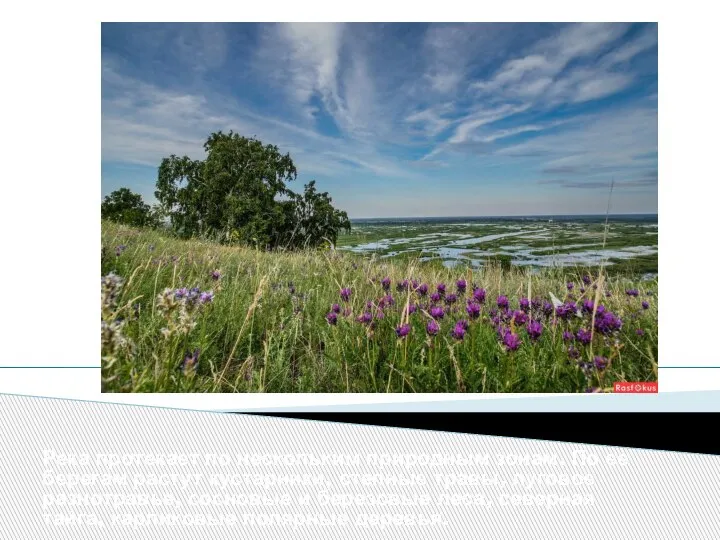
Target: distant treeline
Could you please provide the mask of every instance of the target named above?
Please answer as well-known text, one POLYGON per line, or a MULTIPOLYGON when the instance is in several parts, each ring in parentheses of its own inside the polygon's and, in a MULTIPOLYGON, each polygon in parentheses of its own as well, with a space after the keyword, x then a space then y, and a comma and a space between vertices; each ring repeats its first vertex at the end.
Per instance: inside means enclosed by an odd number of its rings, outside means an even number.
POLYGON ((296 249, 334 244, 341 230, 350 230, 351 225, 346 212, 334 208, 329 193, 316 190, 314 179, 305 185, 303 194, 292 192, 285 184, 296 179, 297 170, 289 154, 281 154, 276 146, 264 144, 256 139, 243 137, 231 131, 227 134, 220 131, 210 135, 204 145, 206 156, 205 160, 192 160, 188 157, 172 155, 163 159, 159 167, 155 195, 160 204, 150 207, 141 196, 124 187, 107 195, 101 205, 101 218, 133 226, 154 228, 167 226, 180 237, 209 237, 224 243, 239 243, 268 248, 296 249))

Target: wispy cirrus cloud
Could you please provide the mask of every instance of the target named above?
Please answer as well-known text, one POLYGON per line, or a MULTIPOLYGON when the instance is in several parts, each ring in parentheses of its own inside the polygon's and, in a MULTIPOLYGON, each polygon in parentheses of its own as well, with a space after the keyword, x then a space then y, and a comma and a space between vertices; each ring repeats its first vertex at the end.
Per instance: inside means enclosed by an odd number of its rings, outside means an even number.
POLYGON ((212 101, 203 95, 182 93, 121 76, 106 64, 103 69, 104 84, 111 89, 111 95, 103 99, 102 130, 102 157, 105 162, 120 162, 157 167, 162 158, 172 154, 187 155, 194 159, 203 158, 202 144, 209 133, 217 130, 234 131, 275 143, 283 150, 291 152, 303 171, 310 174, 340 175, 354 172, 358 167, 374 174, 396 177, 407 177, 413 173, 395 161, 378 154, 371 146, 352 144, 343 139, 325 136, 317 131, 294 123, 253 113, 238 103, 212 101))
MULTIPOLYGON (((346 205, 367 205, 375 193, 394 199, 400 210, 412 191, 415 209, 424 195, 418 192, 438 181, 460 193, 482 193, 484 201, 505 189, 576 191, 599 189, 615 177, 620 189, 645 190, 649 208, 656 204, 657 185, 649 175, 657 174, 657 24, 418 24, 295 23, 289 24, 103 25, 102 120, 102 163, 153 170, 170 153, 201 157, 203 141, 212 130, 232 130, 270 142, 291 153, 303 177, 314 177, 332 187, 346 205)), ((115 168, 109 187, 121 182, 123 168, 115 168)), ((358 206, 354 215, 372 215, 358 206)), ((428 193, 427 205, 438 204, 428 193)))

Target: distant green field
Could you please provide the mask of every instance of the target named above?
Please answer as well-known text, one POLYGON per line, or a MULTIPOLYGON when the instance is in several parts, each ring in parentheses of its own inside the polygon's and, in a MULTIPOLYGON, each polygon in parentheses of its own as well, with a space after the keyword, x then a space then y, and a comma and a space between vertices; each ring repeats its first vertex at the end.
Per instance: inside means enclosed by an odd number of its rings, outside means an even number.
MULTIPOLYGON (((341 239, 341 250, 276 253, 195 240, 181 241, 156 231, 137 230, 105 222, 102 226, 102 390, 108 392, 578 392, 607 389, 616 381, 657 381, 657 280, 618 274, 608 276, 597 268, 546 266, 531 272, 528 265, 473 267, 426 254, 447 241, 430 227, 401 230, 359 228, 341 239), (391 238, 403 240, 369 254, 351 253, 347 248, 391 238), (392 258, 380 258, 402 245, 411 245, 392 258), (561 304, 553 306, 553 295, 561 304)), ((458 228, 450 233, 460 240, 514 232, 522 233, 501 239, 505 246, 468 243, 468 253, 524 251, 526 258, 538 257, 557 237, 567 244, 599 241, 599 229, 551 228, 540 237, 540 224, 532 232, 512 231, 499 226, 458 228)), ((615 249, 656 245, 658 237, 639 227, 611 231, 615 249)))

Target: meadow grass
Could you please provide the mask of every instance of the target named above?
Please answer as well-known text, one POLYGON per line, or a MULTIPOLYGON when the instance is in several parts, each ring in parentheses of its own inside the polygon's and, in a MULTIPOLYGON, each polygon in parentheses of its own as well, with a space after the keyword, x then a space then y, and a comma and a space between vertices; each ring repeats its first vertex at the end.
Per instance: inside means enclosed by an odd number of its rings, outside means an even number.
POLYGON ((548 269, 537 275, 521 269, 504 270, 498 267, 449 269, 408 257, 381 260, 339 251, 267 252, 245 247, 224 246, 201 240, 182 241, 159 231, 139 230, 103 221, 102 226, 102 269, 103 277, 102 388, 105 392, 576 392, 610 388, 615 381, 657 381, 657 281, 638 282, 617 274, 609 277, 594 270, 589 284, 582 284, 586 270, 567 268, 548 269), (507 295, 512 310, 518 310, 520 297, 538 300, 525 314, 542 325, 542 335, 532 340, 522 316, 496 314, 497 296, 507 295), (564 318, 539 307, 552 299, 551 294, 566 303, 593 300, 594 309, 564 318), (429 297, 439 283, 447 283, 447 295, 435 303, 445 307, 437 335, 427 335, 431 304, 429 297), (465 303, 473 296, 473 284, 487 291, 478 319, 470 320, 465 303), (595 328, 604 308, 622 319, 622 328, 604 333, 595 328), (521 340, 518 350, 510 350, 497 331, 500 326, 521 340), (410 286, 399 291, 396 285, 406 279, 430 286, 425 298, 410 286), (446 303, 459 278, 467 281, 467 290, 452 304, 446 303), (582 329, 591 333, 590 343, 566 338, 582 329), (459 320, 469 321, 463 336, 451 335, 459 320), (333 304, 338 304, 337 324, 329 324, 327 317, 333 304), (410 325, 409 335, 399 338, 395 330, 402 324, 410 325), (340 300, 340 288, 351 289, 349 301, 340 300), (370 324, 356 320, 367 311, 373 318, 370 324), (385 292, 380 281, 389 276, 391 289, 385 292), (638 289, 638 297, 625 294, 627 289, 638 289), (567 282, 575 283, 569 292, 567 282))

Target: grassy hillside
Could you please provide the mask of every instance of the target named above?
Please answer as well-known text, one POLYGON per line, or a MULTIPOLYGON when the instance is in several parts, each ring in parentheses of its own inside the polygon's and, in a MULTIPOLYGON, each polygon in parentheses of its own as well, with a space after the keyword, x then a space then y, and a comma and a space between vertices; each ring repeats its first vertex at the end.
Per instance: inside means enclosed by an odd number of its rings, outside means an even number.
POLYGON ((534 275, 519 270, 503 271, 498 268, 452 270, 407 258, 379 261, 338 252, 271 253, 198 241, 180 241, 153 231, 141 231, 106 222, 102 224, 103 391, 112 392, 578 392, 612 386, 613 381, 657 381, 657 282, 632 282, 619 276, 589 275, 565 268, 534 275), (509 307, 498 309, 498 296, 507 296, 509 307), (440 282, 446 285, 445 293, 432 298, 440 282), (551 293, 565 304, 554 310, 551 293), (350 289, 342 299, 340 289, 350 289))

